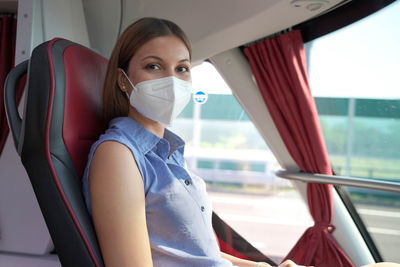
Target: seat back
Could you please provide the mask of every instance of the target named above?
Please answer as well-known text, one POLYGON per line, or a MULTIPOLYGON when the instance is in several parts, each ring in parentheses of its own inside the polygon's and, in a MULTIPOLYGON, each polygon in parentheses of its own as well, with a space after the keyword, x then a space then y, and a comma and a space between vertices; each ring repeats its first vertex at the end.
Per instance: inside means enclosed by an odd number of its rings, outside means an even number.
POLYGON ((18 113, 15 101, 15 79, 22 75, 11 73, 6 82, 5 92, 6 110, 9 123, 15 145, 30 179, 58 255, 63 266, 104 266, 91 218, 86 209, 81 191, 81 179, 91 145, 105 129, 102 114, 102 90, 107 64, 107 60, 89 49, 64 39, 54 39, 35 48, 28 63, 23 63, 12 71, 21 73, 28 71, 27 92, 24 113, 21 119, 18 113))

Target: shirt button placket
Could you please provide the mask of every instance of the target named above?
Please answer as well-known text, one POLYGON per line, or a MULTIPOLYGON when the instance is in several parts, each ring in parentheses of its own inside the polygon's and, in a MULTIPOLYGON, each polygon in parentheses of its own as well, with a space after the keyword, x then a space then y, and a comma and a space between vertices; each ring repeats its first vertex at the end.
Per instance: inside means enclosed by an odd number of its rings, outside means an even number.
POLYGON ((190 184, 190 181, 187 179, 184 181, 187 186, 191 185, 190 184))
POLYGON ((203 206, 201 206, 201 211, 204 212, 205 211, 205 207, 203 206))

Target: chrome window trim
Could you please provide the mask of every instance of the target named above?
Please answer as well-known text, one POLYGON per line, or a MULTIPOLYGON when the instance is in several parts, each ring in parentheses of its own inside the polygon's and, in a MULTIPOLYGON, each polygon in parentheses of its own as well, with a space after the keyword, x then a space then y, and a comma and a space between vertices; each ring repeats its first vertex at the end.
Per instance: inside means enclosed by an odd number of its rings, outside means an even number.
POLYGON ((375 180, 357 177, 340 176, 332 175, 328 175, 309 173, 304 173, 292 172, 283 170, 279 170, 275 173, 278 177, 291 180, 296 180, 304 182, 312 183, 331 184, 338 185, 359 187, 378 190, 388 191, 398 193, 400 193, 400 183, 385 181, 387 180, 375 180))

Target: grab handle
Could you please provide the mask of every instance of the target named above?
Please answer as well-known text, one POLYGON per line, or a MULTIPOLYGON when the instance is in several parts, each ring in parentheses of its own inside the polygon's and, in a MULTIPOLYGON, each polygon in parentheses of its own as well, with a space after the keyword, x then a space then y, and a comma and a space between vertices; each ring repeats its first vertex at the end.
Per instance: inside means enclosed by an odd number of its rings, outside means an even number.
POLYGON ((18 112, 17 97, 16 95, 20 79, 27 73, 28 63, 28 59, 18 65, 10 71, 6 79, 4 89, 4 93, 5 109, 9 126, 11 131, 15 146, 19 154, 18 147, 20 134, 22 122, 22 120, 18 112))

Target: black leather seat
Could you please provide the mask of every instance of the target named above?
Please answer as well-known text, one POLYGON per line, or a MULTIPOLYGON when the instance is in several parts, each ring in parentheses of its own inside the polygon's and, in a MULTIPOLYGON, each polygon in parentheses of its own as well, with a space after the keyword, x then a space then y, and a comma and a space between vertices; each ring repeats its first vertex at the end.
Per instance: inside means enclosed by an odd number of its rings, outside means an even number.
POLYGON ((87 48, 63 39, 54 39, 35 48, 29 61, 22 63, 12 70, 7 79, 5 90, 5 100, 7 116, 15 145, 32 184, 58 255, 63 266, 85 267, 94 266, 104 266, 91 218, 87 212, 81 192, 81 178, 87 160, 87 156, 91 145, 105 129, 102 117, 102 96, 103 80, 106 72, 107 60, 87 48), (27 92, 24 112, 22 119, 18 113, 15 99, 19 80, 27 71, 27 92))

